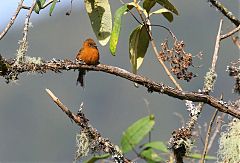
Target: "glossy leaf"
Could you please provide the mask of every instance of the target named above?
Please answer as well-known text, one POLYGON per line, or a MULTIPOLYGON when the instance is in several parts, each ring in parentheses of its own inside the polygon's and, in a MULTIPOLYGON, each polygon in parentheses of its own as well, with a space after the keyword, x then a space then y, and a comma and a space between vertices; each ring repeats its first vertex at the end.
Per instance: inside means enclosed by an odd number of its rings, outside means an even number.
POLYGON ((140 156, 146 160, 147 160, 148 163, 159 163, 163 161, 163 160, 153 149, 149 148, 147 149, 146 149, 140 152, 140 156))
POLYGON ((86 9, 91 22, 91 25, 94 32, 101 45, 104 46, 108 43, 112 29, 112 18, 110 6, 108 0, 84 0, 86 9))
POLYGON ((144 0, 143 4, 143 8, 147 11, 148 14, 149 12, 154 5, 156 4, 156 0, 144 0))
POLYGON ((139 68, 143 62, 145 54, 146 54, 149 43, 149 36, 147 30, 145 26, 140 25, 135 29, 133 31, 130 36, 129 43, 129 55, 133 73, 136 73, 139 68))
POLYGON ((110 51, 112 55, 115 55, 118 41, 120 33, 121 27, 121 23, 122 15, 129 10, 133 8, 133 6, 130 2, 129 4, 126 4, 116 10, 114 17, 114 24, 110 39, 110 51))
POLYGON ((38 15, 41 9, 42 9, 44 4, 45 4, 46 0, 37 0, 36 3, 35 8, 34 6, 34 10, 38 15))
MULTIPOLYGON (((202 154, 193 153, 188 155, 187 156, 187 157, 197 159, 201 159, 202 155, 202 154)), ((210 156, 206 155, 205 158, 205 160, 216 160, 217 158, 213 156, 210 156)))
POLYGON ((159 4, 165 8, 169 10, 177 15, 178 15, 178 12, 174 5, 173 5, 167 0, 156 0, 158 4, 159 4))
POLYGON ((111 156, 109 155, 111 154, 104 154, 102 155, 97 155, 86 161, 83 162, 86 163, 94 163, 99 160, 105 159, 111 156))
POLYGON ((161 14, 170 22, 174 21, 173 20, 173 15, 168 9, 164 8, 160 9, 150 13, 150 15, 155 14, 161 14))
POLYGON ((160 151, 166 153, 170 152, 169 151, 167 147, 163 142, 159 141, 157 141, 153 142, 147 143, 142 146, 145 148, 152 148, 160 151))
POLYGON ((49 11, 49 15, 51 16, 54 9, 58 0, 54 0, 52 3, 52 4, 49 11))
POLYGON ((121 143, 122 151, 125 153, 133 149, 133 147, 137 145, 152 129, 155 123, 154 117, 155 116, 151 115, 140 119, 127 128, 127 129, 123 134, 122 138, 121 139, 121 143))

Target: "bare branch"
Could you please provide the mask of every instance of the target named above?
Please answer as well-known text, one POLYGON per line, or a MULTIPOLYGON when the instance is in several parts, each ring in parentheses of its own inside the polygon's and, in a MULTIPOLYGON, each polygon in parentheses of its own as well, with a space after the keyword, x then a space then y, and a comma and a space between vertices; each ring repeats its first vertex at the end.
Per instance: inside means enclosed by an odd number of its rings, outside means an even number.
POLYGON ((14 15, 13 16, 5 28, 0 34, 0 40, 5 36, 8 31, 14 23, 20 11, 23 7, 23 1, 25 0, 21 0, 19 3, 14 15))
POLYGON ((235 28, 231 31, 225 34, 221 35, 220 40, 221 38, 221 40, 231 36, 240 30, 240 24, 239 26, 235 28))
POLYGON ((219 110, 216 110, 213 115, 210 121, 206 136, 205 141, 205 143, 203 153, 201 158, 200 163, 204 163, 204 160, 206 155, 208 151, 208 146, 210 135, 212 128, 214 120, 215 121, 218 111, 219 110))
POLYGON ((217 122, 217 126, 215 127, 215 131, 214 131, 210 140, 209 143, 207 151, 209 151, 212 146, 213 143, 217 135, 219 135, 220 129, 222 125, 223 119, 226 114, 224 113, 223 112, 221 117, 218 117, 216 124, 217 122))
POLYGON ((79 111, 77 115, 75 114, 64 105, 49 89, 45 89, 48 94, 52 99, 68 117, 72 120, 86 132, 89 137, 89 139, 94 139, 92 140, 98 142, 93 144, 96 146, 96 145, 106 153, 108 153, 112 155, 112 156, 115 160, 117 162, 131 163, 132 162, 125 158, 121 152, 117 147, 117 146, 110 142, 109 139, 105 138, 103 138, 99 132, 89 124, 89 121, 81 111, 79 111))
POLYGON ((212 60, 212 65, 211 69, 214 73, 215 72, 217 59, 218 59, 218 54, 220 46, 221 34, 222 24, 223 20, 221 19, 219 26, 219 27, 216 39, 214 52, 212 60))
POLYGON ((82 119, 80 117, 74 114, 60 101, 49 89, 45 89, 48 94, 57 105, 61 108, 63 112, 67 114, 69 118, 79 125, 83 123, 81 123, 82 119))

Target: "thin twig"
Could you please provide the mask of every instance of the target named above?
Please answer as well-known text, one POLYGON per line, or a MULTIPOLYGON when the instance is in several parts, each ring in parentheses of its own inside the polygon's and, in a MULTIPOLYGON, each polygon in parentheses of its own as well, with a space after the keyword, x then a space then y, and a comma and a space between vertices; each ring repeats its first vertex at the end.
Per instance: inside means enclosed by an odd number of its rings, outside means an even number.
POLYGON ((177 39, 173 32, 168 28, 162 25, 154 24, 150 24, 149 26, 161 27, 162 28, 166 29, 170 34, 173 38, 175 41, 177 39))
POLYGON ((217 59, 218 59, 218 54, 220 46, 221 34, 221 30, 223 21, 221 18, 218 31, 216 39, 215 47, 213 56, 212 60, 212 64, 211 69, 214 73, 215 72, 217 59))
POLYGON ((235 28, 231 31, 227 33, 220 36, 221 41, 222 40, 226 38, 231 36, 240 30, 240 24, 239 26, 235 28))
POLYGON ((22 9, 24 0, 21 0, 19 3, 14 15, 13 16, 5 28, 0 34, 0 40, 5 36, 8 31, 14 23, 21 9, 22 9))
POLYGON ((219 135, 220 129, 222 125, 223 119, 226 114, 224 112, 221 117, 218 118, 217 122, 217 126, 215 127, 215 131, 214 131, 210 140, 209 143, 207 151, 209 151, 212 146, 213 143, 217 135, 219 135))
POLYGON ((111 154, 114 159, 118 162, 118 161, 126 163, 132 163, 128 159, 124 157, 120 150, 112 143, 107 138, 103 138, 99 132, 89 124, 89 120, 86 118, 84 114, 80 112, 76 115, 63 104, 49 89, 45 89, 48 94, 52 99, 67 116, 83 129, 85 129, 85 132, 91 137, 88 139, 92 139, 98 143, 93 145, 99 145, 99 148, 103 150, 106 154, 107 153, 111 154))
POLYGON ((221 13, 222 11, 223 16, 224 15, 232 22, 237 26, 238 26, 240 25, 240 21, 235 17, 237 16, 234 16, 232 12, 228 10, 225 6, 216 0, 210 0, 208 1, 212 3, 211 4, 217 8, 221 13))
MULTIPOLYGON (((49 5, 55 1, 53 0, 49 0, 48 2, 43 5, 41 9, 43 9, 47 7, 49 5)), ((60 1, 61 0, 57 1, 60 2, 60 1)))
POLYGON ((204 160, 206 155, 208 151, 208 144, 210 136, 211 131, 213 126, 213 122, 214 122, 218 112, 218 110, 216 110, 213 115, 210 121, 206 136, 205 141, 205 143, 203 153, 201 158, 200 163, 204 163, 204 160))
POLYGON ((22 4, 22 9, 30 10, 31 7, 23 5, 22 4))
MULTIPOLYGON (((132 12, 133 11, 129 10, 128 11, 133 17, 136 21, 137 22, 142 25, 143 25, 132 12)), ((120 1, 121 3, 125 5, 126 3, 121 0, 120 1)))

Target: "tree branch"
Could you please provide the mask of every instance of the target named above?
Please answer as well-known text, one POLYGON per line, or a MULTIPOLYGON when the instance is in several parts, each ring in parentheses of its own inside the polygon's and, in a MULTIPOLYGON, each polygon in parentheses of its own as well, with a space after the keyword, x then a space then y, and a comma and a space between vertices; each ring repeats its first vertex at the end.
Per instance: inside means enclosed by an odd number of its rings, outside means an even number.
POLYGON ((214 6, 221 12, 222 12, 222 14, 226 16, 229 20, 237 26, 238 26, 240 25, 240 21, 231 13, 233 12, 231 12, 222 4, 216 0, 209 0, 210 3, 214 6))
MULTIPOLYGON (((76 114, 75 114, 64 105, 49 89, 45 89, 48 94, 52 99, 69 118, 74 121, 77 125, 81 127, 81 128, 87 135, 91 142, 94 141, 93 145, 94 145, 93 149, 101 149, 105 152, 111 154, 112 156, 115 160, 117 162, 131 163, 132 162, 125 158, 124 157, 123 155, 116 145, 112 144, 107 138, 103 138, 99 132, 89 124, 89 121, 82 112, 81 109, 76 116, 76 114)), ((92 148, 90 144, 88 148, 92 148)))
POLYGON ((23 1, 25 0, 21 0, 19 3, 14 15, 13 16, 10 20, 6 27, 5 28, 0 34, 0 40, 5 36, 8 31, 14 23, 20 11, 23 7, 23 1))
MULTIPOLYGON (((168 96, 176 98, 182 100, 187 100, 195 102, 201 102, 206 103, 222 112, 229 114, 237 118, 240 118, 240 111, 236 108, 227 104, 227 103, 217 99, 209 95, 203 94, 204 93, 190 92, 182 91, 165 85, 161 83, 158 83, 147 78, 143 76, 137 75, 120 68, 108 65, 100 64, 96 66, 93 66, 75 62, 70 60, 59 60, 53 59, 53 60, 39 64, 27 63, 20 64, 16 65, 13 61, 5 62, 8 66, 1 66, 5 68, 0 74, 7 79, 11 79, 11 75, 15 74, 19 74, 25 72, 34 72, 45 73, 48 71, 60 72, 63 70, 79 69, 79 68, 88 70, 89 71, 99 71, 115 75, 124 78, 128 80, 139 84, 147 88, 149 92, 156 92, 168 95, 168 96)), ((5 61, 3 58, 0 63, 5 61)))
POLYGON ((218 31, 216 39, 214 53, 213 55, 211 69, 214 74, 215 73, 216 65, 218 57, 218 53, 220 48, 221 32, 223 20, 221 18, 218 31))
POLYGON ((221 40, 231 36, 240 30, 240 24, 239 26, 235 28, 231 31, 225 34, 221 35, 220 40, 221 38, 221 40))
POLYGON ((208 147, 209 143, 208 145, 209 141, 210 135, 213 125, 214 122, 218 113, 218 110, 216 110, 213 115, 209 123, 209 124, 207 132, 205 139, 204 148, 200 162, 200 163, 204 163, 205 158, 208 151, 208 147))

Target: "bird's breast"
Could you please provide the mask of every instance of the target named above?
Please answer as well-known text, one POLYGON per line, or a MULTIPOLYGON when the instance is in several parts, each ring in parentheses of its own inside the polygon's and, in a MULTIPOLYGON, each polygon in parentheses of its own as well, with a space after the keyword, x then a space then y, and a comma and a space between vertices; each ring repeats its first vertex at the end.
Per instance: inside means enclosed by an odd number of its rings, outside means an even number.
POLYGON ((80 58, 82 60, 87 64, 90 65, 94 65, 98 64, 99 60, 99 54, 98 49, 92 48, 85 48, 85 49, 81 51, 80 58))

